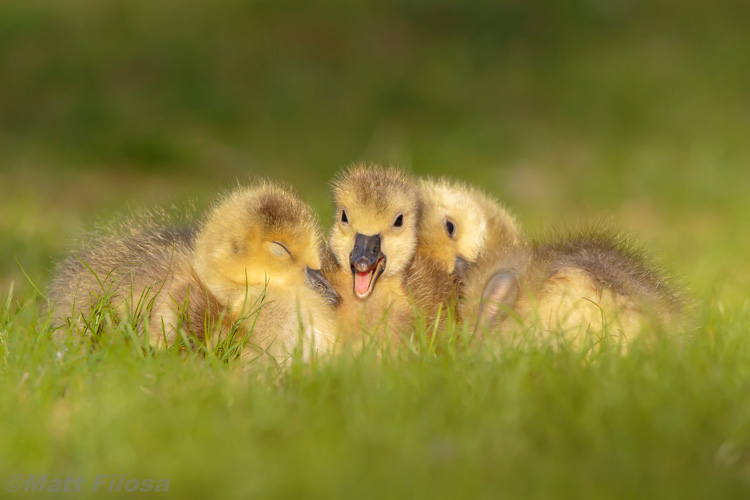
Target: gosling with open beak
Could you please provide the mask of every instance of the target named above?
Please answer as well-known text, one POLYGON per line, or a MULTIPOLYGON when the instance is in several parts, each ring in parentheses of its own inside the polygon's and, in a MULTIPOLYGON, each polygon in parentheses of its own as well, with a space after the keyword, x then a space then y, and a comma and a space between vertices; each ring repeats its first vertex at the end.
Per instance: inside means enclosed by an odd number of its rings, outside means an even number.
POLYGON ((350 264, 353 276, 354 293, 360 299, 365 299, 370 296, 378 279, 385 270, 386 262, 386 257, 381 250, 381 239, 379 234, 368 236, 357 233, 355 240, 354 248, 350 255, 350 264))

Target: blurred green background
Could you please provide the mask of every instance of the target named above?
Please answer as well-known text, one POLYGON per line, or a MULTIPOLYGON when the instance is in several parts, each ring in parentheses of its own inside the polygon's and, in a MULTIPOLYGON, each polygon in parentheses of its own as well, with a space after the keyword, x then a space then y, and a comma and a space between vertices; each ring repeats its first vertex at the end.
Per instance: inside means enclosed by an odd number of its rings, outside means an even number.
POLYGON ((421 0, 362 2, 335 0, 316 2, 213 0, 182 1, 172 0, 3 0, 0 11, 0 289, 29 290, 12 254, 36 282, 46 283, 53 263, 79 231, 132 206, 194 202, 200 209, 216 191, 238 179, 264 174, 292 182, 327 223, 331 213, 327 183, 336 170, 358 161, 395 164, 419 174, 449 175, 479 184, 508 204, 532 234, 602 219, 632 231, 702 299, 714 299, 730 307, 740 306, 748 287, 750 159, 750 3, 735 1, 662 0, 482 1, 421 0))

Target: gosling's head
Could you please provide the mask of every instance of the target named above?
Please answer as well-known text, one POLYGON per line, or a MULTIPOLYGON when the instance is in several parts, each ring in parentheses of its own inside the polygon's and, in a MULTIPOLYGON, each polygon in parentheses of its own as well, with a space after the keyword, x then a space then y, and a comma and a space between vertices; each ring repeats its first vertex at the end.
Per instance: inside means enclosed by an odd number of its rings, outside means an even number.
POLYGON ((322 240, 320 228, 310 207, 297 197, 293 191, 277 183, 266 181, 247 187, 240 187, 223 196, 209 212, 199 230, 195 245, 195 258, 196 270, 211 292, 222 300, 234 300, 237 293, 245 293, 246 287, 259 286, 285 287, 297 285, 307 282, 319 288, 322 277, 320 273, 322 240))
POLYGON ((488 226, 486 214, 478 202, 476 190, 461 183, 442 179, 428 179, 420 180, 419 185, 423 203, 423 209, 419 227, 419 240, 420 252, 439 263, 449 273, 470 263, 475 262, 486 243, 488 226))
POLYGON ((416 184, 402 171, 390 168, 356 166, 344 172, 336 178, 333 185, 336 208, 335 219, 329 242, 332 251, 339 265, 351 268, 354 294, 361 299, 365 299, 371 295, 379 279, 402 274, 414 258, 417 244, 417 226, 420 214, 421 202, 416 184))
POLYGON ((514 248, 523 241, 522 232, 513 215, 508 212, 502 204, 479 190, 459 182, 443 179, 427 179, 420 182, 420 189, 424 204, 419 231, 420 245, 419 251, 441 264, 446 271, 455 273, 460 278, 465 278, 471 265, 488 252, 494 254, 514 248))

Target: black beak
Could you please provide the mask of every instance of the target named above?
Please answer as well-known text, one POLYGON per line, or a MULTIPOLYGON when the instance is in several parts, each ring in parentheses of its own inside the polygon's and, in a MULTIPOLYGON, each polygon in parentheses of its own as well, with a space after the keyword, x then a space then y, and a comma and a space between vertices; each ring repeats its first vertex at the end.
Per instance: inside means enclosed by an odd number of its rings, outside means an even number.
POLYGON ((467 279, 470 268, 470 263, 461 257, 456 257, 454 267, 454 273, 458 280, 463 282, 467 279))
POLYGON ((367 236, 357 233, 354 248, 350 255, 350 263, 353 272, 366 272, 373 268, 378 262, 384 256, 380 250, 381 246, 381 240, 380 235, 367 236))
POLYGON ((328 303, 334 307, 338 306, 341 300, 340 296, 333 287, 320 270, 307 267, 305 269, 306 279, 306 283, 323 296, 328 303))

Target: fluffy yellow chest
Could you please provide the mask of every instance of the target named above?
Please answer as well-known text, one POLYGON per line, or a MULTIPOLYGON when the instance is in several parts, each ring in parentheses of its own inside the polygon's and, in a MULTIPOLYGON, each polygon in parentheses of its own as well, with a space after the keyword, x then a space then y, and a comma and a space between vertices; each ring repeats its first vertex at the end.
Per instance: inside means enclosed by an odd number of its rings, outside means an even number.
POLYGON ((360 299, 354 295, 351 272, 344 270, 340 270, 332 281, 342 300, 336 311, 340 340, 345 343, 352 340, 357 340, 364 337, 381 336, 401 332, 411 324, 413 317, 413 308, 399 278, 383 278, 378 281, 371 295, 366 299, 360 299))

